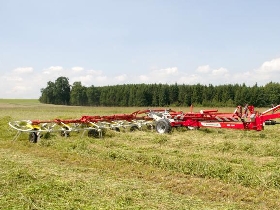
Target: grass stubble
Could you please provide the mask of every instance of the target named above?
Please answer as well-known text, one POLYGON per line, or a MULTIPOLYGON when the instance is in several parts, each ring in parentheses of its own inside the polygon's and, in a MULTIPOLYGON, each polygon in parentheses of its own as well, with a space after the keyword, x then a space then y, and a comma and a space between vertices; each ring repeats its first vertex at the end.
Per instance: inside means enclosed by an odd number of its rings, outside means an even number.
POLYGON ((50 138, 42 139, 36 144, 28 143, 27 134, 21 134, 16 141, 12 141, 16 132, 9 129, 8 122, 12 120, 31 119, 78 118, 83 115, 130 113, 138 108, 70 107, 62 106, 44 105, 37 103, 30 103, 1 101, 0 106, 0 199, 0 209, 280 209, 280 184, 279 165, 280 161, 279 126, 268 126, 261 132, 250 131, 211 129, 190 130, 178 129, 167 135, 160 135, 152 131, 118 132, 108 131, 104 137, 100 139, 91 138, 73 133, 68 139, 52 133, 50 138))

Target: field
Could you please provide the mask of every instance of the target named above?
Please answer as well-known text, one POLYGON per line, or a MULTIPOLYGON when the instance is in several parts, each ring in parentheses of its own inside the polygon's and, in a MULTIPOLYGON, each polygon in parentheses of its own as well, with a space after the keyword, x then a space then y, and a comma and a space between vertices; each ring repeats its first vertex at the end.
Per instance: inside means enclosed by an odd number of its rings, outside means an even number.
MULTIPOLYGON (((90 138, 85 135, 82 139, 80 133, 73 134, 68 138, 53 134, 48 138, 42 138, 37 144, 29 143, 27 134, 21 134, 17 140, 13 140, 16 132, 8 127, 8 122, 13 120, 32 119, 46 120, 58 118, 69 119, 79 118, 83 115, 94 115, 128 113, 144 108, 126 107, 72 107, 41 104, 35 100, 8 100, 0 99, 0 189, 0 209, 169 209, 280 209, 280 139, 279 135, 280 125, 266 126, 264 132, 218 129, 185 130, 181 129, 175 130, 170 134, 161 135, 151 131, 121 132, 108 131, 103 138, 90 138)), ((219 111, 233 111, 234 107, 229 109, 219 109, 219 111)), ((188 107, 181 110, 188 111, 188 107)))

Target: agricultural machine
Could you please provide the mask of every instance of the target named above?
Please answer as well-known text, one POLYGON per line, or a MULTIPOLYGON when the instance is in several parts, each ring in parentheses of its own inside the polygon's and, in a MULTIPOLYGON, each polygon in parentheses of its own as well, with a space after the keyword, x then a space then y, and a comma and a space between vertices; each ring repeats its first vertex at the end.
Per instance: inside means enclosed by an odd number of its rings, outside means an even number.
POLYGON ((255 111, 254 106, 248 105, 244 107, 238 106, 233 113, 219 113, 217 109, 209 110, 202 110, 199 112, 193 112, 193 107, 191 106, 190 112, 175 111, 170 109, 148 109, 134 112, 130 114, 122 114, 99 116, 83 116, 79 119, 71 119, 65 120, 59 119, 42 121, 38 120, 24 120, 9 122, 9 126, 18 131, 14 138, 15 140, 23 132, 29 132, 29 141, 36 143, 43 133, 57 132, 66 137, 70 136, 70 132, 82 132, 82 137, 87 132, 88 137, 102 137, 108 129, 113 130, 118 132, 122 129, 132 131, 145 129, 148 130, 154 130, 161 134, 166 133, 170 133, 174 127, 185 127, 189 129, 197 129, 203 127, 251 130, 260 131, 264 129, 264 125, 271 125, 280 124, 273 119, 280 118, 280 105, 275 106, 261 113, 257 111, 255 111))

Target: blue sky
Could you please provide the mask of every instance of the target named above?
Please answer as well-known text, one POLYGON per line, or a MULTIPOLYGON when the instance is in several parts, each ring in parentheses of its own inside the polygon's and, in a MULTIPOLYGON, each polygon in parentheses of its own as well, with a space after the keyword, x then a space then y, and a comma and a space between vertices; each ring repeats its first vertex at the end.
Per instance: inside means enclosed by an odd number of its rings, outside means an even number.
POLYGON ((41 94, 39 89, 46 87, 48 81, 53 81, 60 76, 68 77, 70 84, 76 81, 81 81, 84 86, 99 86, 134 83, 195 84, 210 84, 214 85, 244 83, 248 85, 264 85, 271 81, 280 82, 280 1, 276 0, 140 0, 105 0, 101 1, 91 0, 40 0, 0 0, 0 98, 38 98, 41 94))

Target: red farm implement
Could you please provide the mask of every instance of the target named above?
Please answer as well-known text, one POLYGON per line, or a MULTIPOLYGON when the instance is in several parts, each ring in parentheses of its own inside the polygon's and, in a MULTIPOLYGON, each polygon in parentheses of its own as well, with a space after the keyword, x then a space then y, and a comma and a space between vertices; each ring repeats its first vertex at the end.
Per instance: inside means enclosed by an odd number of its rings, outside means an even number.
POLYGON ((199 112, 190 112, 186 113, 180 112, 167 112, 162 116, 156 113, 151 112, 147 115, 155 120, 155 128, 158 133, 169 133, 173 127, 186 127, 190 129, 198 128, 202 127, 223 128, 231 129, 252 130, 260 131, 264 129, 264 125, 272 125, 279 124, 273 119, 280 118, 280 113, 277 111, 280 109, 280 105, 278 105, 261 113, 257 111, 255 111, 254 106, 249 106, 247 105, 243 108, 240 106, 238 106, 233 113, 219 113, 218 110, 202 110, 199 112))
POLYGON ((123 129, 131 131, 140 130, 145 127, 148 130, 155 130, 159 133, 170 133, 173 127, 185 127, 189 129, 195 129, 203 127, 251 130, 260 131, 264 129, 264 125, 273 125, 278 124, 274 119, 280 118, 280 104, 261 113, 255 110, 253 106, 246 105, 244 108, 238 106, 233 113, 221 113, 216 110, 202 110, 199 112, 192 112, 192 106, 190 112, 178 112, 173 110, 153 109, 149 109, 141 111, 137 111, 130 114, 120 114, 100 116, 83 116, 79 119, 71 119, 65 120, 59 119, 42 121, 38 120, 24 120, 9 122, 10 127, 18 131, 14 139, 15 139, 23 132, 28 132, 30 141, 35 143, 40 137, 43 132, 48 133, 57 132, 66 137, 70 135, 71 132, 82 132, 83 137, 86 131, 89 137, 102 137, 108 129, 116 131, 123 129))

